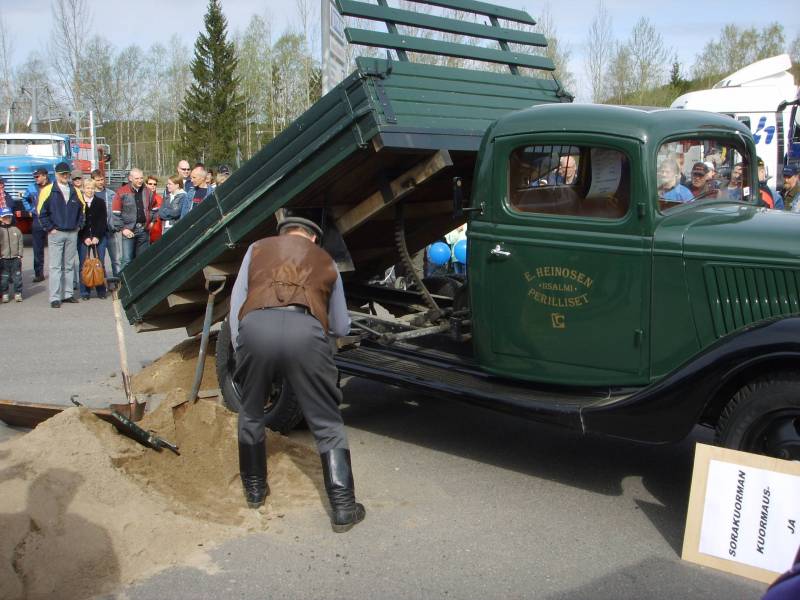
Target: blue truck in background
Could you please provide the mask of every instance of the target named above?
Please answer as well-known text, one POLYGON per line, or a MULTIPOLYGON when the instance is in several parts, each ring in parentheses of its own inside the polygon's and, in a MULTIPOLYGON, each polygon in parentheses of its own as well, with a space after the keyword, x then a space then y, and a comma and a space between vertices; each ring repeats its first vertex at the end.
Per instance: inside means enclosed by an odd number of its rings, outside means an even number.
POLYGON ((31 223, 31 216, 22 203, 22 198, 27 188, 34 182, 33 171, 40 167, 45 167, 52 182, 55 165, 63 161, 69 163, 72 168, 74 164, 74 155, 70 136, 65 134, 33 133, 1 133, 0 138, 0 175, 5 181, 5 190, 12 199, 18 227, 25 233, 30 233, 31 223))

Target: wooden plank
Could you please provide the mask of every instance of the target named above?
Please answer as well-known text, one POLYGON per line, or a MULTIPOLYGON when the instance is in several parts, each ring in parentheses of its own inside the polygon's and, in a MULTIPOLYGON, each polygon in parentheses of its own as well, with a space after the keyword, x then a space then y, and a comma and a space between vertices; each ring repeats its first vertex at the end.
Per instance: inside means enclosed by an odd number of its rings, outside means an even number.
POLYGON ((395 35, 387 33, 353 28, 346 28, 345 33, 349 43, 373 47, 386 48, 438 55, 451 56, 487 62, 534 68, 549 71, 555 70, 553 60, 543 56, 497 50, 472 46, 467 44, 430 40, 404 35, 395 35))
POLYGON ((430 158, 416 165, 389 183, 388 192, 378 190, 346 213, 336 221, 337 228, 343 236, 350 233, 383 209, 394 204, 410 193, 418 186, 438 173, 445 168, 452 166, 452 160, 447 150, 441 150, 430 158))
MULTIPOLYGON (((16 427, 33 428, 42 422, 70 407, 65 405, 60 405, 36 403, 18 402, 6 400, 0 400, 0 419, 8 425, 16 427)), ((88 409, 95 415, 109 422, 113 422, 110 409, 88 409)))
POLYGON ((209 265, 203 268, 203 276, 207 279, 215 275, 221 275, 229 277, 237 275, 241 263, 233 261, 234 262, 217 263, 209 265))
POLYGON ((191 314, 183 313, 178 313, 169 315, 157 317, 150 317, 143 321, 134 323, 134 328, 137 333, 173 329, 184 327, 188 319, 192 318, 191 314))
MULTIPOLYGON (((375 72, 383 74, 384 86, 391 86, 396 81, 406 81, 405 87, 445 85, 458 82, 470 85, 484 85, 495 86, 496 95, 505 95, 509 91, 513 96, 521 90, 531 89, 553 91, 557 87, 551 78, 512 75, 508 73, 428 64, 413 62, 402 63, 375 57, 357 57, 356 62, 361 72, 375 72)), ((550 100, 554 99, 551 93, 550 100)))
POLYGON ((184 291, 171 294, 167 297, 167 302, 170 308, 178 306, 193 305, 201 306, 206 304, 208 297, 208 292, 199 290, 191 290, 189 291, 184 291))
MULTIPOLYGON (((215 303, 213 311, 211 324, 221 321, 226 317, 229 311, 230 301, 230 297, 226 297, 225 299, 215 303)), ((186 326, 187 335, 192 337, 202 332, 205 316, 205 312, 196 318, 186 326)))
POLYGON ((467 12, 502 18, 506 20, 535 25, 536 21, 525 11, 503 7, 475 0, 412 0, 419 3, 453 9, 458 11, 467 12))
POLYGON ((492 26, 455 19, 435 16, 407 10, 387 8, 353 0, 337 0, 337 4, 342 15, 364 18, 379 21, 387 21, 399 24, 474 37, 490 39, 540 47, 547 47, 547 41, 543 34, 492 26))

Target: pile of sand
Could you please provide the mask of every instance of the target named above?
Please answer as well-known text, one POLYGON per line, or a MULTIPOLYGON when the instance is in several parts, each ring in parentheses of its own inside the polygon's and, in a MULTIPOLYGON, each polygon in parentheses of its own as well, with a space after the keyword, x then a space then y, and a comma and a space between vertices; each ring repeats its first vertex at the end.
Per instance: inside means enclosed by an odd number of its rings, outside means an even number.
POLYGON ((269 435, 269 482, 272 492, 265 507, 256 512, 245 507, 238 475, 235 416, 213 402, 199 401, 174 422, 170 403, 186 394, 180 388, 140 424, 180 447, 181 455, 150 450, 117 433, 114 428, 85 409, 71 408, 39 425, 35 430, 0 446, 0 496, 3 500, 0 516, 0 598, 86 598, 178 564, 214 568, 205 551, 224 540, 250 532, 266 530, 270 520, 290 510, 323 510, 322 478, 316 451, 274 434, 269 435))
MULTIPOLYGON (((197 336, 185 340, 174 347, 160 358, 132 376, 132 389, 135 394, 155 394, 168 393, 177 388, 191 390, 194 379, 201 337, 197 336)), ((212 332, 209 339, 200 390, 207 390, 219 388, 216 375, 215 353, 217 332, 212 332)))

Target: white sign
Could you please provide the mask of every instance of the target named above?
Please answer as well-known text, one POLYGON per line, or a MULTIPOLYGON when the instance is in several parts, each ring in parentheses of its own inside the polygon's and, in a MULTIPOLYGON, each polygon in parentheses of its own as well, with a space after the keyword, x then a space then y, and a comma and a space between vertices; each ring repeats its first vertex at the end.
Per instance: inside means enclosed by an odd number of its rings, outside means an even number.
POLYGON ((616 193, 620 183, 622 166, 620 153, 614 150, 610 150, 598 148, 591 148, 591 154, 592 176, 590 188, 586 196, 588 199, 601 198, 607 198, 612 196, 616 193))
POLYGON ((713 460, 709 464, 707 491, 704 507, 699 549, 703 553, 780 573, 790 568, 800 541, 800 477, 713 460))
POLYGON ((774 580, 777 575, 791 568, 800 543, 800 463, 698 444, 696 448, 695 462, 683 550, 684 559, 767 582, 774 580))

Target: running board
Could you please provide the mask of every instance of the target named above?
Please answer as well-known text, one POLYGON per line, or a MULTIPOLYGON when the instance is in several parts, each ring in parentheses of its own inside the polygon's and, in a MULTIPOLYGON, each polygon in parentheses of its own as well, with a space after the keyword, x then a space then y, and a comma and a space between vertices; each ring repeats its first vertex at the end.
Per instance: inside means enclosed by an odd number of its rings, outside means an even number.
POLYGON ((491 376, 461 362, 453 363, 422 354, 415 355, 388 347, 384 348, 362 347, 336 354, 336 362, 341 372, 435 395, 441 394, 473 404, 537 421, 564 427, 587 433, 581 414, 584 409, 595 406, 605 406, 626 398, 631 394, 613 395, 606 389, 573 390, 569 392, 513 382, 491 376))

